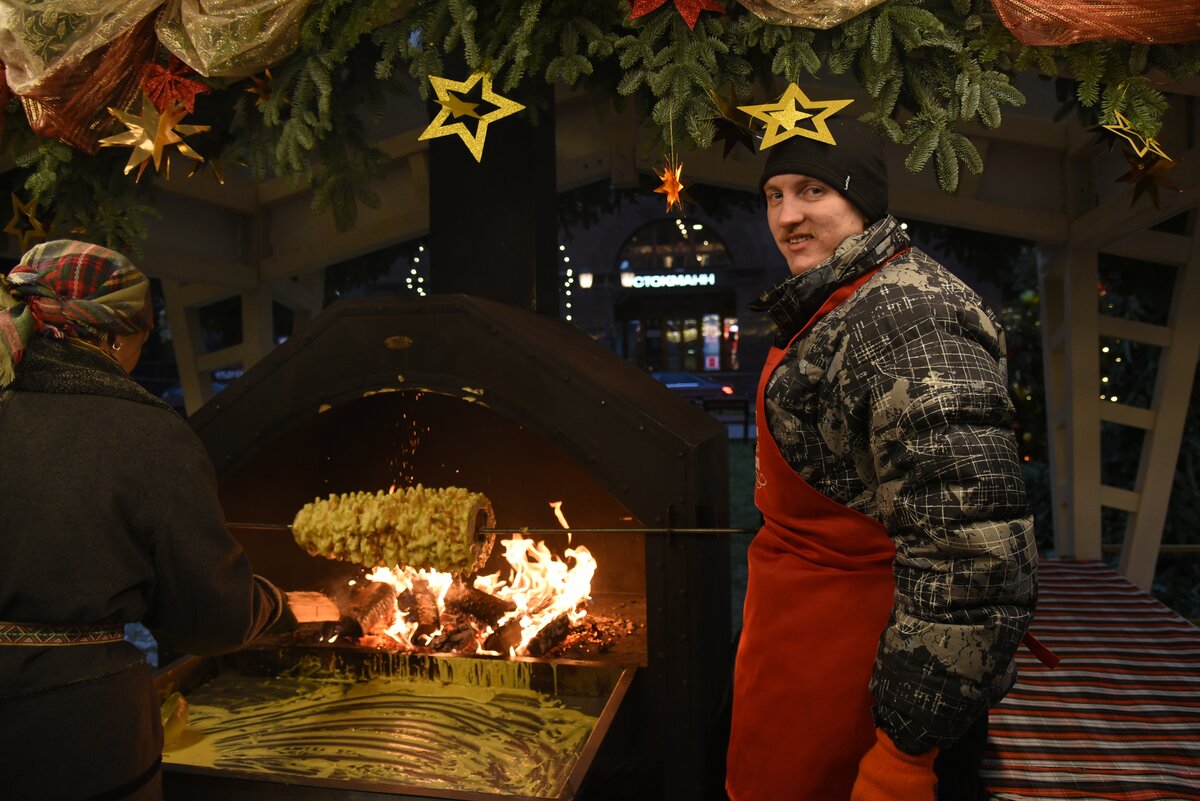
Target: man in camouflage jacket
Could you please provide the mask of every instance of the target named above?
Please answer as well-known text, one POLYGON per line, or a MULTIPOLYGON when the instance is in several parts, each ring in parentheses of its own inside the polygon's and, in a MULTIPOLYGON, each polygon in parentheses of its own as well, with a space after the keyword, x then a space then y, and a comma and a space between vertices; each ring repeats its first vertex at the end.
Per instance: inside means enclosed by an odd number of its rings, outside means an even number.
MULTIPOLYGON (((878 141, 866 127, 849 120, 834 127, 838 148, 795 138, 775 147, 764 174, 771 227, 793 275, 763 295, 755 309, 768 312, 776 325, 783 359, 766 380, 763 402, 767 427, 787 465, 821 495, 881 523, 894 547, 894 599, 887 626, 880 634, 870 686, 874 724, 903 756, 939 754, 940 798, 972 799, 986 731, 987 709, 1003 697, 1015 681, 1014 654, 1028 627, 1036 599, 1036 549, 1011 422, 1003 331, 978 295, 932 258, 911 246, 905 229, 886 212, 886 174, 878 141), (793 222, 772 209, 792 191, 802 204, 802 192, 831 193, 861 213, 861 223, 827 255, 820 250, 822 217, 801 211, 793 222), (833 291, 879 269, 846 299, 807 329, 803 327, 833 291), (967 780, 950 778, 956 747, 966 760, 967 780)), ((906 798, 900 792, 866 793, 865 759, 853 798, 906 798)))

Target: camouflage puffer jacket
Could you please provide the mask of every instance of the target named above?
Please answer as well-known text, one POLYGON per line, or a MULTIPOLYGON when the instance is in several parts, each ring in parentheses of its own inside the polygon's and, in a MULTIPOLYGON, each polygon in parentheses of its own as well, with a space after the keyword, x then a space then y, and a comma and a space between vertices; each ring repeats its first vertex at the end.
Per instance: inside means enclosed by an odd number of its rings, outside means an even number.
POLYGON ((779 328, 777 344, 788 352, 766 387, 767 423, 786 461, 811 485, 834 500, 880 521, 895 543, 895 601, 887 630, 882 633, 871 684, 875 720, 905 752, 918 753, 953 744, 985 709, 999 701, 1016 681, 1014 654, 1030 622, 1036 599, 1036 548, 1013 434, 1003 332, 978 295, 926 254, 910 247, 907 233, 890 215, 842 244, 826 262, 773 288, 753 308, 769 312, 779 328), (788 344, 834 289, 886 260, 878 273, 804 334, 788 344))

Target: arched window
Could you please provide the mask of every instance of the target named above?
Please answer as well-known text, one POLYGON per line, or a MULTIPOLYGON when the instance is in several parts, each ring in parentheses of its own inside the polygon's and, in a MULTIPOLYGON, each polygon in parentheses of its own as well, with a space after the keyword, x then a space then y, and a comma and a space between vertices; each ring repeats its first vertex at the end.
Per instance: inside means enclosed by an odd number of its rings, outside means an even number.
POLYGON ((724 243, 712 228, 700 222, 691 222, 678 218, 664 218, 644 225, 630 236, 618 253, 618 268, 620 272, 647 275, 669 273, 724 272, 733 264, 724 243))
POLYGON ((733 261, 718 233, 704 223, 668 218, 649 223, 636 230, 618 250, 617 265, 621 295, 614 308, 614 350, 632 362, 652 371, 683 371, 710 372, 738 369, 738 324, 736 314, 736 290, 728 277, 733 261))

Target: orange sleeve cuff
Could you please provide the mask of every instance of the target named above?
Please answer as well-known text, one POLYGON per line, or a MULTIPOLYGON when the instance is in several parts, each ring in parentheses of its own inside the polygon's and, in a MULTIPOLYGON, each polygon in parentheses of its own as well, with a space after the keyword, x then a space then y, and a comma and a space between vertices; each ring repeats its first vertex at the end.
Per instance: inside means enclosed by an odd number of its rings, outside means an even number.
POLYGON ((898 749, 887 733, 877 727, 875 745, 866 753, 860 762, 858 775, 851 795, 851 801, 936 801, 936 776, 933 769, 938 750, 934 748, 923 754, 913 756, 898 749))

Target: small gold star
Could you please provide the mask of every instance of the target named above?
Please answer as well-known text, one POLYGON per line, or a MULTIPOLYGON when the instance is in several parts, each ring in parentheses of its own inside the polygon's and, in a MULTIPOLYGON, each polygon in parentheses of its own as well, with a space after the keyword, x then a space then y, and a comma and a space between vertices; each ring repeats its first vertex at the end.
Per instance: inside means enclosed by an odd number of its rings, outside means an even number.
POLYGON ((22 253, 28 250, 35 240, 46 239, 47 232, 40 220, 37 219, 37 202, 23 203, 15 193, 11 195, 12 202, 13 216, 3 230, 17 238, 22 253))
POLYGON ((493 122, 522 110, 526 106, 492 92, 492 75, 482 71, 473 73, 464 83, 436 76, 429 76, 441 108, 432 121, 418 138, 424 140, 450 135, 459 136, 477 161, 481 161, 488 127, 493 122), (468 104, 458 98, 452 99, 452 92, 465 94, 482 81, 482 101, 497 108, 480 116, 476 114, 478 122, 473 133, 463 121, 446 124, 452 113, 452 107, 458 104, 460 108, 468 104))
MULTIPOLYGON (((256 95, 255 102, 256 107, 266 102, 271 98, 272 92, 272 77, 269 68, 264 70, 263 76, 256 75, 248 77, 252 85, 247 87, 245 92, 256 95)), ((284 102, 287 103, 286 97, 284 102)))
POLYGON ((835 113, 852 103, 853 99, 822 101, 814 101, 807 97, 797 84, 791 83, 776 103, 738 107, 740 110, 767 124, 761 146, 762 150, 794 136, 802 136, 836 146, 826 120, 835 113), (802 127, 797 123, 811 118, 812 128, 802 127))
POLYGON ((447 92, 447 99, 439 101, 443 107, 449 109, 452 117, 457 118, 463 116, 468 116, 476 119, 480 119, 480 115, 476 110, 479 104, 477 103, 470 103, 463 99, 458 97, 451 92, 447 92))
POLYGON ((1113 113, 1117 122, 1101 126, 1105 129, 1111 131, 1129 142, 1135 154, 1140 158, 1144 157, 1149 153, 1153 153, 1162 158, 1169 158, 1154 138, 1146 139, 1136 130, 1131 127, 1128 119, 1118 111, 1113 113))

